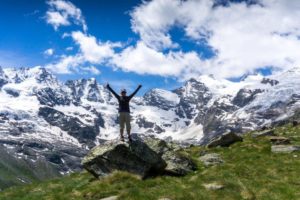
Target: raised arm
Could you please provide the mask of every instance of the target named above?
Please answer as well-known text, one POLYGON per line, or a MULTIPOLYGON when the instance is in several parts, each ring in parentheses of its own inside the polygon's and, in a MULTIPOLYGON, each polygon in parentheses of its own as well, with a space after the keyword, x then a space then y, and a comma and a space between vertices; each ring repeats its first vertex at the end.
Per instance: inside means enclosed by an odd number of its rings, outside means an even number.
POLYGON ((130 95, 128 97, 131 99, 139 90, 142 86, 143 85, 139 85, 135 91, 130 95))
POLYGON ((121 97, 111 88, 109 84, 106 85, 106 86, 109 91, 118 99, 121 97))

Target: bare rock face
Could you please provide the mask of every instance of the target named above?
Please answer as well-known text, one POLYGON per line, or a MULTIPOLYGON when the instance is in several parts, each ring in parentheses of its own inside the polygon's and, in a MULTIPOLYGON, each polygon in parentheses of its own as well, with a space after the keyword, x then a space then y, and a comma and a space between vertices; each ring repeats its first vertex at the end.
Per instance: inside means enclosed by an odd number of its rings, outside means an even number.
POLYGON ((280 83, 278 82, 280 81, 276 80, 267 78, 263 78, 261 82, 261 83, 266 84, 271 84, 269 85, 274 86, 280 83))
MULTIPOLYGON (((64 113, 56 110, 51 107, 48 107, 44 106, 46 107, 41 107, 39 110, 39 116, 43 117, 50 125, 59 127, 60 128, 65 131, 66 131, 71 135, 80 141, 80 142, 85 143, 90 147, 94 147, 94 141, 98 132, 99 132, 99 127, 97 126, 93 126, 85 125, 85 124, 81 122, 79 118, 65 115, 64 113)), ((101 116, 99 116, 99 119, 101 119, 101 116)), ((97 123, 96 120, 95 123, 97 123)))
POLYGON ((243 141, 243 138, 240 136, 232 132, 227 132, 222 135, 210 141, 207 145, 208 149, 209 148, 220 146, 223 147, 227 147, 236 142, 243 141))
POLYGON ((233 100, 232 103, 240 107, 242 107, 246 105, 250 102, 254 100, 257 94, 261 93, 264 91, 260 89, 251 90, 249 89, 241 89, 237 94, 233 100))
POLYGON ((152 138, 143 140, 135 140, 130 143, 118 142, 112 142, 103 144, 92 149, 86 157, 81 161, 84 168, 96 177, 102 176, 110 173, 116 170, 126 171, 132 173, 139 175, 144 178, 154 175, 157 175, 165 173, 170 173, 174 175, 184 175, 189 172, 196 169, 196 165, 188 158, 177 153, 175 147, 170 146, 164 141, 152 138))
POLYGON ((8 84, 8 79, 7 81, 8 78, 5 74, 1 66, 0 67, 0 88, 1 90, 2 86, 6 84, 7 82, 8 84))

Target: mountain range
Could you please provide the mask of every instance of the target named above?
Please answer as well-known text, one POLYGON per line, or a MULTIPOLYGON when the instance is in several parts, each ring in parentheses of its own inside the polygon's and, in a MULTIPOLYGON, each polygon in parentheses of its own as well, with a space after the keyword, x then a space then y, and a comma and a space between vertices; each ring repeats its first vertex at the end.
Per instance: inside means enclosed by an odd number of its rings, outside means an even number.
MULTIPOLYGON (((119 132, 117 114, 117 101, 105 87, 97 82, 95 78, 74 80, 69 80, 64 83, 60 81, 47 69, 40 67, 32 68, 0 68, 0 154, 3 159, 0 163, 0 188, 20 183, 26 183, 38 179, 53 177, 81 170, 80 160, 93 147, 102 143, 107 140, 113 140, 119 138, 119 132)), ((300 68, 295 68, 268 76, 264 76, 260 74, 251 74, 244 77, 241 81, 237 82, 216 78, 212 75, 204 75, 188 80, 180 87, 172 91, 156 88, 147 92, 142 96, 134 97, 131 102, 132 132, 135 135, 152 136, 186 145, 191 144, 203 145, 213 138, 225 132, 230 131, 240 134, 249 131, 259 129, 287 121, 300 114, 300 68)))

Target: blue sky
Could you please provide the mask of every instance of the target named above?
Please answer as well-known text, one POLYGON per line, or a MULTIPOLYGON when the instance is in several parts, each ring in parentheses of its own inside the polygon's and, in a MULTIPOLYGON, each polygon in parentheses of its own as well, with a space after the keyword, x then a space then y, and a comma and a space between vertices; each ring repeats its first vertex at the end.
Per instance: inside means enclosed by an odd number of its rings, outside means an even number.
MULTIPOLYGON (((46 23, 45 18, 45 14, 48 8, 45 0, 28 0, 24 1, 16 0, 1 0, 0 13, 1 17, 0 26, 5 28, 0 28, 0 65, 4 67, 31 67, 40 65, 42 66, 57 59, 59 55, 64 53, 67 47, 73 47, 75 52, 77 48, 69 38, 62 40, 62 34, 67 31, 75 30, 80 27, 74 25, 67 27, 61 27, 56 32, 51 25, 46 23), (48 56, 44 55, 44 51, 50 48, 55 50, 54 56, 48 56)), ((114 42, 125 42, 137 40, 137 35, 132 32, 131 28, 129 12, 136 6, 142 2, 138 0, 125 1, 121 0, 110 1, 110 0, 97 1, 87 0, 73 0, 72 2, 76 7, 80 8, 88 25, 89 33, 100 38, 104 41, 108 40, 114 42)), ((174 89, 182 84, 173 77, 164 77, 156 75, 140 75, 133 72, 124 72, 120 70, 113 71, 112 68, 102 65, 97 65, 101 72, 99 75, 89 73, 55 74, 62 81, 73 79, 94 77, 101 83, 112 82, 119 90, 124 82, 124 87, 129 87, 133 88, 140 83, 144 85, 142 93, 154 87, 159 87, 169 89, 174 89)))
POLYGON ((293 52, 299 52, 299 33, 297 32, 299 25, 297 21, 299 2, 293 0, 288 3, 283 3, 279 0, 272 1, 268 0, 255 1, 199 0, 182 1, 178 0, 158 0, 146 1, 132 0, 128 1, 120 0, 103 0, 99 1, 91 0, 2 0, 0 8, 0 65, 4 67, 31 67, 40 65, 48 68, 53 71, 60 80, 95 77, 100 83, 109 82, 118 89, 124 87, 132 90, 140 83, 144 86, 140 95, 154 87, 169 89, 174 89, 182 85, 185 80, 204 74, 213 74, 217 77, 237 81, 245 74, 257 72, 267 75, 272 73, 273 68, 281 70, 294 66, 300 63, 298 54, 293 52), (260 21, 269 21, 265 25, 260 21))

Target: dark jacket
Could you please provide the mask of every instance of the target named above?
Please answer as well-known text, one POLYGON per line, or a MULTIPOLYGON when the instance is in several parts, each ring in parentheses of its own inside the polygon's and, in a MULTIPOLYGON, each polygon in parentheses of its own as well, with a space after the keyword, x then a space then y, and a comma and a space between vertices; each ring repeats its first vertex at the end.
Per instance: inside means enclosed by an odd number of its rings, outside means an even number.
POLYGON ((113 92, 112 93, 117 99, 119 103, 119 107, 118 111, 121 112, 130 112, 130 110, 129 103, 132 97, 138 92, 141 87, 140 85, 131 95, 127 96, 122 96, 118 95, 109 85, 107 87, 109 91, 113 92))

